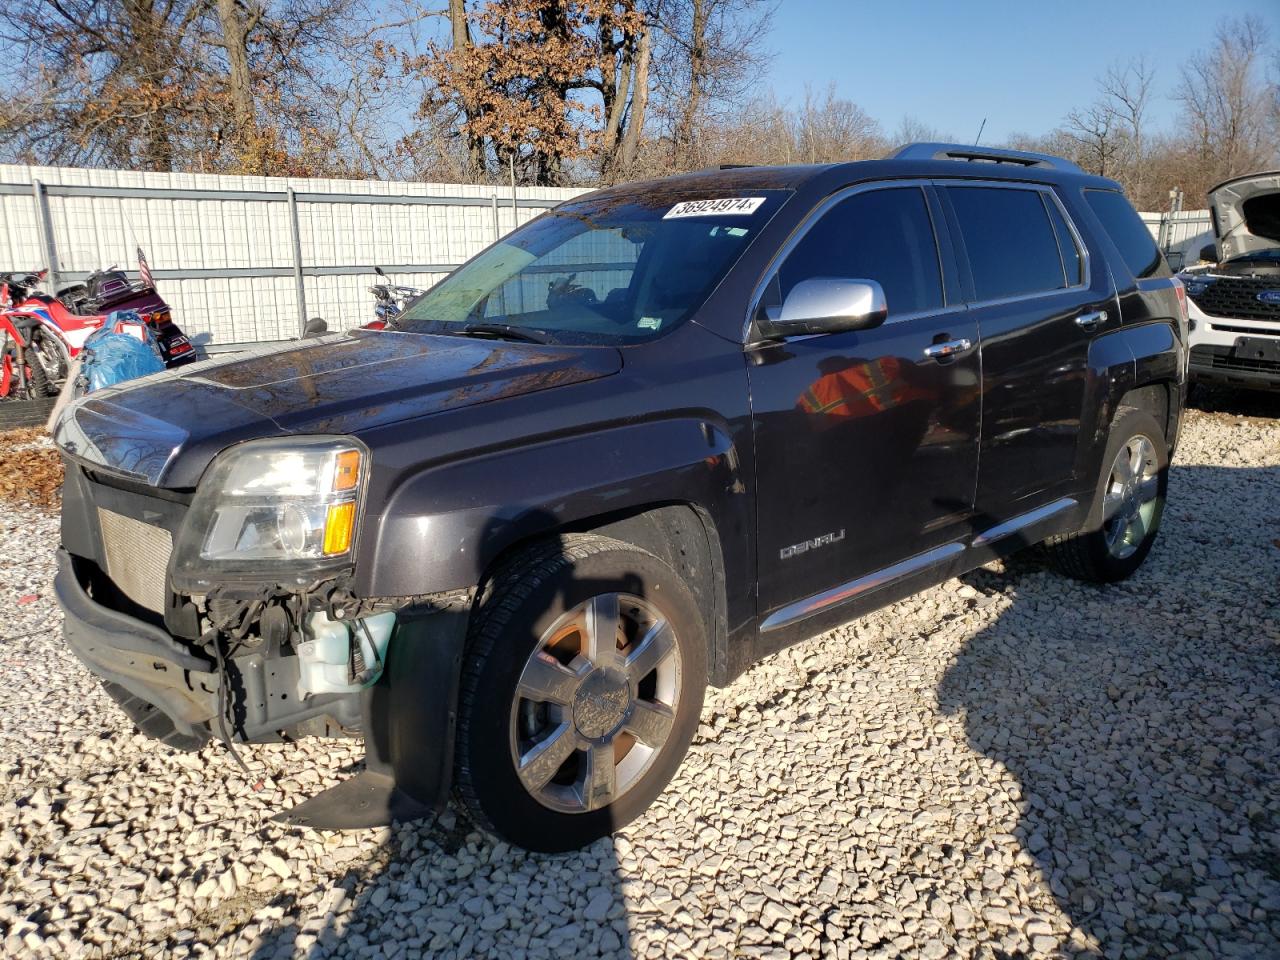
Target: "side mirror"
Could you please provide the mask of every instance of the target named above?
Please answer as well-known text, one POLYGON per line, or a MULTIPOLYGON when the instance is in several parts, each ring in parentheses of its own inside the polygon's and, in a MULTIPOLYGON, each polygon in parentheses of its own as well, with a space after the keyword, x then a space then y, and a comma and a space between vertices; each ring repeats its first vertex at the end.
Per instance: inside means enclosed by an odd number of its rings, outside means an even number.
POLYGON ((787 296, 776 319, 770 319, 768 335, 781 336, 830 333, 873 328, 883 323, 887 316, 887 303, 882 287, 875 280, 819 277, 798 282, 787 296))
POLYGON ((1218 259, 1216 244, 1208 244, 1201 248, 1199 255, 1200 260, 1212 263, 1216 263, 1218 259))

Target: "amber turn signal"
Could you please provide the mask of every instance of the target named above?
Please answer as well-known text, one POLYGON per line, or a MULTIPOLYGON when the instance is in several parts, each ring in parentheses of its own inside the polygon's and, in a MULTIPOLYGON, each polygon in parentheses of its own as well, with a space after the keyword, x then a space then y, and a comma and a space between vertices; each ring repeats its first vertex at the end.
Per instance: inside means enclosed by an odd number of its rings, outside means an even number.
POLYGON ((351 548, 355 514, 355 504, 351 502, 331 504, 327 510, 323 542, 323 554, 331 556, 345 553, 351 548))
POLYGON ((337 454, 335 464, 334 491, 344 491, 354 489, 358 485, 360 472, 360 452, 356 450, 346 450, 337 454))

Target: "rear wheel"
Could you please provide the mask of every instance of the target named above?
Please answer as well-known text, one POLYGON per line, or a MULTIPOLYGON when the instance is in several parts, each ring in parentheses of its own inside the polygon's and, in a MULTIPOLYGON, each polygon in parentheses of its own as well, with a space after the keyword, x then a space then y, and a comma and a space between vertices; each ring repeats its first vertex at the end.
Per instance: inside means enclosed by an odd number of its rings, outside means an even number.
POLYGON ((456 796, 477 824, 527 849, 558 851, 579 848, 625 824, 643 812, 675 774, 698 722, 706 679, 706 643, 701 618, 687 588, 663 561, 631 545, 592 535, 576 535, 530 548, 504 567, 485 589, 471 631, 460 696, 456 760, 456 796))
POLYGON ((1167 491, 1169 456, 1162 428, 1149 413, 1123 406, 1112 424, 1089 526, 1077 533, 1051 538, 1045 545, 1051 559, 1061 571, 1076 578, 1096 582, 1113 582, 1125 579, 1137 570, 1151 549, 1160 524, 1167 491))
POLYGON ((60 339, 41 330, 33 339, 32 346, 25 352, 30 366, 32 385, 36 383, 37 376, 43 376, 42 393, 33 392, 35 396, 56 395, 66 380, 70 364, 69 353, 60 339))

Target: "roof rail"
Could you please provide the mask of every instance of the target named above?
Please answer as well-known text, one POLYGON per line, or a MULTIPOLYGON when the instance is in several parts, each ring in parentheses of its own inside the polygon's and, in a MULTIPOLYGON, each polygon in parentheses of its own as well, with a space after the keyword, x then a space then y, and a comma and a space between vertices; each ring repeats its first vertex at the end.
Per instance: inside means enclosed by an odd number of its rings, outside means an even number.
POLYGON ((1071 172, 1084 173, 1077 164, 1062 158, 1047 154, 988 147, 930 142, 919 142, 903 146, 893 155, 893 159, 911 159, 922 160, 931 159, 1008 164, 1029 167, 1046 167, 1071 172))

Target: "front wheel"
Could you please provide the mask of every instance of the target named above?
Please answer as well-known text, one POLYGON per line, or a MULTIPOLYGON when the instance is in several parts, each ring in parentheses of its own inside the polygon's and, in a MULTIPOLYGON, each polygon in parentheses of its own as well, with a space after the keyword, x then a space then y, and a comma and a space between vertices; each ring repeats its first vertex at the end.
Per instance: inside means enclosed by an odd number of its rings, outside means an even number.
POLYGON ((1167 493, 1169 454, 1162 428, 1148 412, 1123 406, 1113 420, 1089 524, 1081 532, 1052 538, 1045 543, 1050 558, 1061 571, 1078 579, 1096 582, 1117 582, 1135 573, 1150 551, 1159 528, 1167 493))
POLYGON ((463 673, 458 717, 455 787, 460 804, 477 824, 527 849, 554 852, 579 848, 629 822, 645 810, 675 774, 698 722, 706 680, 706 642, 702 619, 688 589, 664 562, 637 547, 594 535, 573 535, 532 547, 506 564, 485 588, 472 626, 463 673))

